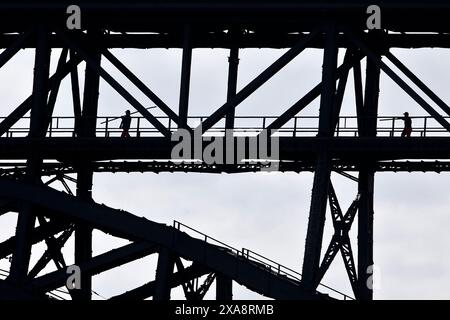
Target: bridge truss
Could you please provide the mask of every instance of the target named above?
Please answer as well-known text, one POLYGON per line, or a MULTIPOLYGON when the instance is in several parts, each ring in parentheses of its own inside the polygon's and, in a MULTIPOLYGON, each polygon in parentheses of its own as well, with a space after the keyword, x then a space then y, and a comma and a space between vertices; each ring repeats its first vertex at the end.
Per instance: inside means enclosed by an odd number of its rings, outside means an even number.
POLYGON ((339 251, 342 256, 355 299, 373 299, 373 292, 367 282, 373 259, 374 174, 378 171, 448 171, 450 154, 449 124, 450 107, 389 50, 395 48, 449 47, 450 39, 446 22, 450 9, 443 1, 427 2, 412 6, 403 1, 394 1, 382 7, 383 30, 366 30, 366 6, 360 1, 347 1, 345 6, 329 1, 225 1, 218 2, 144 1, 128 2, 115 0, 108 3, 84 1, 59 2, 49 1, 44 5, 37 2, 19 1, 14 4, 0 4, 0 46, 5 49, 0 55, 1 68, 23 48, 35 49, 33 88, 30 96, 0 121, 0 215, 18 211, 17 227, 14 236, 0 244, 0 257, 11 257, 11 266, 0 285, 0 299, 46 299, 67 281, 66 264, 61 249, 71 236, 75 239, 75 263, 82 270, 81 289, 67 292, 74 301, 92 299, 92 276, 151 254, 159 255, 155 280, 113 298, 168 300, 173 287, 182 286, 187 300, 201 300, 215 280, 217 299, 231 299, 233 280, 266 297, 281 299, 322 299, 351 297, 319 284, 339 251), (289 134, 280 136, 279 171, 313 171, 314 178, 305 250, 301 275, 247 249, 237 250, 202 234, 188 235, 179 221, 172 226, 162 225, 94 202, 92 198, 92 180, 95 172, 178 172, 233 173, 261 171, 269 164, 263 160, 236 164, 213 165, 196 161, 177 162, 171 159, 172 133, 180 128, 203 133, 220 133, 225 129, 239 131, 235 110, 245 100, 307 48, 318 48, 323 50, 322 81, 277 117, 270 119, 257 114, 264 124, 249 129, 259 135, 263 128, 289 134), (227 100, 210 114, 202 116, 201 126, 193 127, 189 121, 189 95, 192 53, 195 48, 225 48, 230 51, 227 100), (130 48, 148 50, 155 48, 183 48, 178 110, 163 101, 111 51, 116 48, 130 48), (388 136, 381 136, 378 124, 378 97, 381 71, 385 73, 427 113, 427 118, 436 123, 434 132, 424 121, 422 134, 406 139, 395 136, 395 128, 388 128, 388 136), (98 101, 100 78, 117 91, 139 114, 140 122, 147 131, 137 126, 134 138, 122 139, 99 126, 98 101), (285 53, 241 90, 237 90, 239 54, 241 48, 273 48, 286 49, 285 53), (61 82, 66 76, 71 78, 73 109, 72 125, 61 130, 56 123, 58 116, 53 113, 61 82), (343 213, 330 178, 332 170, 358 182, 354 203, 343 213), (349 136, 342 136, 341 107, 345 91, 352 85, 346 80, 353 72, 356 120, 349 136), (92 257, 92 233, 95 229, 129 240, 131 244, 92 257), (164 121, 136 99, 101 63, 107 60, 165 114, 164 121), (308 136, 296 126, 300 112, 316 99, 320 99, 320 110, 313 136, 308 136), (82 10, 83 31, 66 30, 66 5, 78 3, 82 10), (324 225, 328 202, 335 233, 321 260, 324 225), (35 265, 30 267, 30 256, 35 243, 44 242, 48 248, 35 265), (357 260, 350 244, 349 231, 357 216, 357 260), (62 48, 55 73, 50 74, 51 50, 62 48), (86 62, 84 89, 79 84, 78 65, 86 62), (52 189, 51 184, 58 181, 64 185, 65 194, 52 189), (49 273, 42 272, 52 260, 58 269, 49 273), (343 63, 338 65, 338 50, 346 51, 343 63), (76 191, 72 192, 66 181, 76 183, 76 191), (199 286, 194 283, 201 277, 206 280, 199 286), (27 118, 27 127, 16 125, 27 118))

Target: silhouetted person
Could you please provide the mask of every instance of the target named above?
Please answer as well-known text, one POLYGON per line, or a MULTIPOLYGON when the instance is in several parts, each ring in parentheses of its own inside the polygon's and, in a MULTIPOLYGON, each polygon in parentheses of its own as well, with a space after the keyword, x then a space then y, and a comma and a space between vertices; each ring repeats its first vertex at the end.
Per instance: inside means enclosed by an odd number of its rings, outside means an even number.
POLYGON ((131 123, 131 117, 130 112, 131 111, 127 110, 125 115, 121 117, 122 121, 120 125, 120 128, 124 130, 123 131, 121 137, 130 137, 129 132, 130 127, 131 123))
POLYGON ((401 137, 409 137, 411 136, 412 128, 412 121, 410 117, 408 112, 404 112, 404 117, 399 117, 396 119, 400 119, 404 121, 404 128, 402 132, 401 137))

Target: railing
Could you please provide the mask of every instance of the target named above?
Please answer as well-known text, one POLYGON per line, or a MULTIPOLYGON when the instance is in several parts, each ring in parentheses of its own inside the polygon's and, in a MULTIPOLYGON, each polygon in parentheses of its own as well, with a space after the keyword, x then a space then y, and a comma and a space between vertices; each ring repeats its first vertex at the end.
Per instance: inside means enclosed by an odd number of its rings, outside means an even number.
MULTIPOLYGON (((317 136, 319 117, 315 116, 296 116, 288 121, 277 133, 281 136, 317 136)), ((255 135, 268 127, 277 117, 273 116, 235 116, 234 133, 244 135, 255 135)), ((413 126, 412 136, 420 137, 435 136, 450 136, 449 132, 430 116, 411 116, 413 126)), ((56 116, 51 119, 47 133, 47 137, 66 137, 75 135, 75 118, 67 116, 56 116)), ((120 137, 122 133, 120 127, 120 118, 109 116, 96 117, 96 137, 120 137)), ((396 116, 379 116, 377 120, 377 135, 391 137, 400 136, 403 129, 403 121, 398 120, 396 116)), ((143 117, 132 117, 129 133, 132 137, 160 136, 159 131, 143 117)), ((357 116, 341 116, 339 119, 334 136, 358 136, 357 116)), ((2 136, 5 137, 22 137, 27 136, 29 129, 29 117, 23 117, 2 136)), ((222 134, 226 130, 223 118, 207 132, 211 134, 222 134)), ((169 117, 155 117, 171 131, 177 130, 177 126, 169 117)), ((193 128, 198 126, 208 117, 204 116, 190 116, 188 120, 188 125, 193 128)), ((5 118, 0 116, 0 123, 5 118)), ((450 117, 443 117, 449 121, 450 117)))
MULTIPOLYGON (((301 274, 296 271, 265 257, 251 250, 245 248, 239 249, 233 247, 195 229, 175 220, 172 227, 179 231, 187 230, 189 231, 205 242, 214 245, 218 245, 223 248, 228 249, 230 253, 238 257, 240 257, 256 264, 263 269, 275 274, 280 277, 283 277, 287 279, 299 283, 301 280, 301 274)), ((319 284, 319 287, 324 288, 341 297, 345 300, 353 300, 352 297, 323 284, 319 284)))

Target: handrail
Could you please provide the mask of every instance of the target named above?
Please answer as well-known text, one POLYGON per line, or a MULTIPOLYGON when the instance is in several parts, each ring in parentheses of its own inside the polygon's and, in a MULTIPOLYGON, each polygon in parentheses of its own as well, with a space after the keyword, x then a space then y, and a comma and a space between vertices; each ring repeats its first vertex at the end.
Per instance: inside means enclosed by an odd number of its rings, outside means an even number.
POLYGON ((241 251, 242 250, 240 250, 220 241, 193 228, 175 220, 174 221, 173 227, 179 231, 181 231, 181 227, 192 231, 195 233, 199 234, 204 240, 204 241, 208 243, 208 239, 216 243, 221 245, 221 246, 231 250, 234 254, 234 251, 238 257, 241 251))
MULTIPOLYGON (((318 130, 318 116, 295 116, 277 131, 281 134, 289 134, 295 137, 301 134, 317 134, 318 130)), ((278 116, 247 116, 236 116, 234 132, 243 133, 258 133, 267 128, 278 116)), ((419 134, 422 138, 429 134, 443 133, 450 134, 447 130, 443 128, 430 116, 411 116, 413 123, 413 135, 419 134)), ((74 136, 75 118, 71 116, 56 116, 51 119, 47 134, 49 137, 56 136, 74 136)), ((122 131, 119 127, 120 121, 112 123, 112 121, 121 120, 115 116, 100 116, 96 118, 97 124, 96 132, 97 136, 110 137, 119 136, 122 131)), ((398 116, 378 116, 377 131, 380 135, 387 134, 392 137, 403 130, 403 121, 397 121, 398 116)), ((357 116, 340 116, 336 128, 335 136, 358 136, 357 120, 357 116)), ((141 116, 132 117, 131 127, 129 131, 132 136, 141 137, 141 136, 158 134, 158 130, 141 116)), ((11 128, 5 134, 6 137, 23 136, 27 134, 29 130, 29 117, 23 117, 11 128)), ((154 116, 171 131, 177 130, 176 124, 167 116, 154 116)), ((206 119, 206 116, 188 116, 188 124, 192 127, 196 127, 206 119)), ((225 129, 224 121, 220 121, 207 132, 214 133, 223 133, 225 129)), ((1 122, 6 117, 0 117, 1 122)), ((443 119, 450 120, 448 116, 443 119)))
MULTIPOLYGON (((222 246, 229 249, 239 257, 243 258, 251 262, 255 262, 259 264, 264 265, 264 268, 275 274, 279 276, 283 276, 291 280, 298 282, 300 282, 302 275, 298 272, 292 269, 274 261, 259 254, 251 250, 244 248, 239 250, 212 237, 204 233, 182 223, 174 219, 173 226, 176 230, 181 231, 185 229, 189 230, 201 236, 201 237, 207 244, 209 239, 210 240, 221 245, 222 246)), ((352 297, 328 286, 321 283, 318 285, 327 289, 343 297, 344 300, 354 300, 352 297)))
MULTIPOLYGON (((240 250, 231 246, 208 235, 176 220, 174 220, 173 225, 174 229, 182 232, 182 228, 189 230, 199 235, 201 235, 205 243, 210 243, 208 240, 215 242, 225 248, 230 249, 232 253, 239 257, 246 259, 246 260, 255 262, 259 264, 263 264, 270 272, 275 273, 279 276, 283 276, 300 283, 302 275, 298 272, 292 269, 265 257, 249 249, 243 248, 240 250)), ((319 286, 323 287, 341 296, 346 300, 352 300, 354 299, 350 296, 326 285, 319 282, 319 286)), ((9 271, 0 268, 0 276, 6 277, 9 275, 9 271)), ((60 293, 69 294, 67 291, 56 289, 52 291, 60 293)), ((64 299, 52 292, 48 293, 61 299, 64 299)))
POLYGON ((0 276, 5 276, 6 278, 9 274, 9 271, 8 271, 4 269, 1 269, 0 267, 0 276))

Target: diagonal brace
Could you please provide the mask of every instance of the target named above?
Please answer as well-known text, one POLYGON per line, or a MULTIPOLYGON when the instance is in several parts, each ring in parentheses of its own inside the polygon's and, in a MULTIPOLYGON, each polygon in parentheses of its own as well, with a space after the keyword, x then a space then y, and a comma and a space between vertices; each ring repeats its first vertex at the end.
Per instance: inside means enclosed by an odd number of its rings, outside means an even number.
POLYGON ((63 41, 67 45, 72 49, 76 51, 81 58, 85 61, 88 66, 94 70, 112 87, 128 102, 138 111, 159 131, 166 137, 170 137, 171 134, 169 130, 154 116, 135 98, 101 66, 98 66, 85 50, 82 49, 82 46, 68 36, 64 31, 58 30, 57 34, 63 41))
POLYGON ((306 48, 309 42, 318 35, 318 30, 316 29, 306 36, 300 39, 295 46, 290 49, 246 86, 234 96, 231 100, 227 102, 218 109, 201 124, 202 134, 213 126, 222 118, 227 114, 234 109, 242 102, 265 83, 274 75, 284 67, 306 48))
POLYGON ((353 202, 345 214, 343 214, 333 187, 330 180, 328 195, 333 225, 335 232, 332 238, 322 261, 316 280, 317 285, 320 282, 337 254, 340 250, 351 285, 355 295, 357 295, 357 273, 351 247, 351 244, 349 236, 349 232, 357 212, 359 200, 359 194, 353 202))
POLYGON ((380 59, 378 55, 376 54, 357 37, 347 28, 345 33, 351 42, 362 50, 368 57, 376 65, 380 68, 395 82, 412 98, 426 111, 440 124, 446 129, 450 132, 450 123, 444 119, 445 118, 441 115, 429 104, 409 85, 396 73, 380 59))

